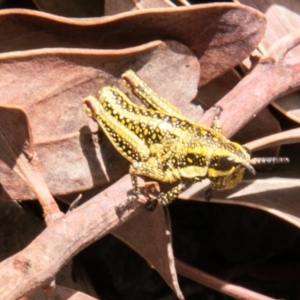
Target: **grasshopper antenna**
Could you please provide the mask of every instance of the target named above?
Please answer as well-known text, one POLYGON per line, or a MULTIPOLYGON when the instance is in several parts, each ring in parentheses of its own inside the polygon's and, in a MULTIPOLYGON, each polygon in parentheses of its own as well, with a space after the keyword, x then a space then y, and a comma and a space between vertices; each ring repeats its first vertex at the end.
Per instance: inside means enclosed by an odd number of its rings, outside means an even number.
POLYGON ((290 162, 290 159, 286 157, 255 157, 250 160, 250 164, 253 166, 257 165, 272 164, 285 164, 290 162))

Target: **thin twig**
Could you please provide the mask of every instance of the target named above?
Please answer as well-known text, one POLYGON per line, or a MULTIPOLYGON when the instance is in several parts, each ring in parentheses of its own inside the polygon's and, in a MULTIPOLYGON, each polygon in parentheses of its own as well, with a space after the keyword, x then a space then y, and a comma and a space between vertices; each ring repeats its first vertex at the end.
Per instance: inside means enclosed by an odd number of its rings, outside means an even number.
POLYGON ((243 145, 245 147, 251 151, 256 151, 262 149, 280 145, 298 143, 300 143, 300 128, 296 128, 296 129, 289 130, 278 133, 265 137, 256 140, 243 145))
POLYGON ((217 278, 202 271, 188 265, 176 259, 175 261, 176 269, 179 274, 196 282, 219 292, 227 295, 235 299, 244 300, 275 300, 275 299, 260 294, 247 289, 227 282, 217 278))

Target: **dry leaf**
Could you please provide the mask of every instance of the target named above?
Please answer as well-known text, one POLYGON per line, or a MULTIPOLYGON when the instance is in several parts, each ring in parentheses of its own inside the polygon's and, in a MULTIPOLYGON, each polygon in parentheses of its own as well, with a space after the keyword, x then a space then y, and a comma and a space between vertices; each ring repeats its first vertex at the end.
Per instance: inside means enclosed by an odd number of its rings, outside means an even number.
POLYGON ((156 269, 175 293, 179 299, 184 299, 181 291, 178 282, 173 253, 172 242, 172 234, 169 216, 166 209, 165 209, 159 205, 153 213, 145 212, 136 216, 125 223, 120 227, 112 231, 112 233, 132 248, 148 261, 148 263, 156 269))
POLYGON ((53 47, 88 48, 117 49, 135 46, 158 39, 170 39, 179 41, 189 47, 199 59, 203 71, 201 75, 201 85, 205 83, 241 62, 246 57, 253 51, 259 42, 265 30, 265 20, 263 15, 249 7, 235 4, 209 4, 190 7, 151 9, 121 14, 107 18, 77 20, 58 17, 43 13, 23 10, 6 10, 0 11, 0 51, 4 52, 53 47))
MULTIPOLYGON (((263 177, 265 178, 250 178, 248 177, 241 182, 238 187, 230 191, 218 192, 214 192, 214 198, 210 201, 213 203, 223 203, 235 205, 241 205, 255 208, 266 211, 279 217, 299 227, 300 227, 300 221, 295 222, 294 216, 300 220, 298 194, 294 192, 299 190, 299 179, 283 178, 281 173, 276 173, 271 176, 268 174, 263 177), (287 215, 291 215, 288 218, 287 215)), ((204 196, 204 191, 208 185, 208 181, 196 184, 188 190, 181 194, 180 199, 190 199, 202 201, 205 201, 204 196)))
MULTIPOLYGON (((265 49, 269 49, 272 44, 281 38, 299 28, 300 24, 300 17, 299 19, 300 9, 299 2, 294 0, 289 1, 279 0, 268 0, 264 1, 254 0, 239 0, 240 3, 254 8, 262 12, 265 16, 268 21, 266 31, 261 43, 265 49)), ((293 52, 295 53, 290 53, 295 55, 297 51, 293 52)))
MULTIPOLYGON (((289 1, 275 0, 277 1, 269 0, 265 1, 253 0, 241 0, 240 2, 255 8, 266 14, 265 15, 267 20, 267 28, 264 36, 261 42, 263 48, 267 49, 275 42, 284 36, 296 30, 300 27, 300 6, 299 1, 295 0, 289 1)), ((300 95, 298 91, 291 94, 277 99, 273 102, 273 106, 276 108, 288 117, 297 122, 300 123, 300 95)), ((300 55, 300 48, 299 46, 288 53, 288 58, 299 61, 300 55)))

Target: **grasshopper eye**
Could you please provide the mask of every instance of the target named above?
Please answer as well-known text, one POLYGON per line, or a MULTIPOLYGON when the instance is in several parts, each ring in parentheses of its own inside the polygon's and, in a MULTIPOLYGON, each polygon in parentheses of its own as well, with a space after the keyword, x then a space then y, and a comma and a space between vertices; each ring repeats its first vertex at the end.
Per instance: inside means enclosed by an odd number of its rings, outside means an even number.
POLYGON ((218 160, 217 165, 219 170, 223 170, 224 171, 229 169, 233 167, 234 163, 234 161, 232 157, 230 156, 223 156, 225 157, 220 157, 218 160))

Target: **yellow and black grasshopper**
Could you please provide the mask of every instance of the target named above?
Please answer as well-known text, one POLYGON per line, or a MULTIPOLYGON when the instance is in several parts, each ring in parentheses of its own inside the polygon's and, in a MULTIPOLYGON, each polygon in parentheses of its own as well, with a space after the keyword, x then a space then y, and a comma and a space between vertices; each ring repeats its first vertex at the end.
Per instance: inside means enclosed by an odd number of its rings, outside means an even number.
POLYGON ((131 164, 129 171, 132 179, 133 191, 137 197, 140 192, 136 176, 140 175, 164 182, 179 182, 176 186, 166 193, 162 193, 157 197, 158 202, 164 205, 168 204, 178 196, 189 184, 207 178, 211 181, 211 190, 226 190, 234 187, 242 180, 245 168, 255 175, 254 164, 263 163, 278 163, 288 162, 288 158, 257 158, 251 159, 249 152, 243 146, 228 139, 221 133, 221 129, 217 121, 218 113, 211 127, 196 123, 187 119, 178 109, 166 100, 158 95, 151 89, 132 71, 128 70, 122 76, 133 92, 149 108, 143 108, 136 105, 119 89, 112 87, 103 87, 100 92, 99 100, 92 96, 86 97, 83 101, 85 110, 100 126, 114 146, 131 164))

